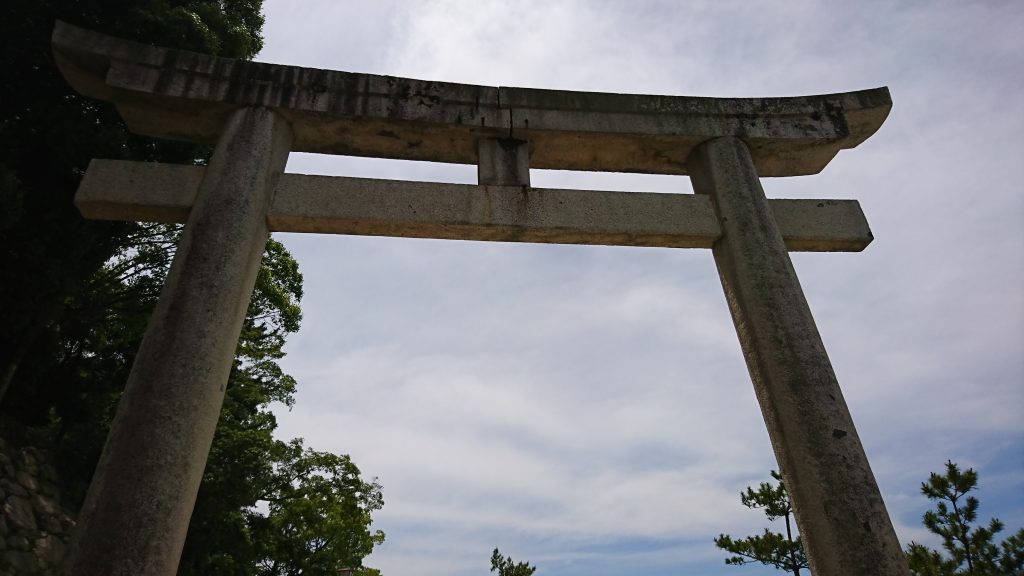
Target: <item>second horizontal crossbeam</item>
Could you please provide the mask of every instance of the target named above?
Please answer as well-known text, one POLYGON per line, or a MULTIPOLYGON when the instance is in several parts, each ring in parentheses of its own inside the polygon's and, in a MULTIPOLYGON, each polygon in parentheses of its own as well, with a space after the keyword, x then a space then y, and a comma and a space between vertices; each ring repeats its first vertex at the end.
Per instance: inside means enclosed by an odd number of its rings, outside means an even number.
MULTIPOLYGON (((688 248, 709 248, 722 235, 710 198, 704 195, 550 189, 515 186, 489 186, 289 174, 284 174, 278 183, 267 221, 272 231, 492 241, 688 248)), ((204 167, 105 160, 93 160, 74 200, 84 216, 91 219, 185 222, 204 174, 204 167)), ((857 200, 770 200, 770 204, 789 251, 862 251, 873 237, 857 200)))

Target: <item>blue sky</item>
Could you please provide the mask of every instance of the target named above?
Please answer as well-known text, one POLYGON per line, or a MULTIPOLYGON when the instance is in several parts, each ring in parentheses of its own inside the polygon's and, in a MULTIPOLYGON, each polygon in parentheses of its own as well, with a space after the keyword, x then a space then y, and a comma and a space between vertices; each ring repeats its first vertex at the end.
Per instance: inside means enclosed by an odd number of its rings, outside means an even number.
MULTIPOLYGON (((794 254, 796 267, 901 541, 932 541, 918 520, 928 505, 917 488, 949 458, 981 472, 981 517, 999 516, 1012 531, 1024 525, 1024 97, 1024 5, 1013 2, 787 2, 379 1, 375 3, 266 0, 266 46, 259 61, 478 84, 632 93, 751 97, 829 93, 888 85, 895 104, 882 130, 855 150, 844 151, 818 176, 763 180, 768 196, 783 198, 854 198, 860 200, 876 239, 862 254, 794 254)), ((303 436, 316 449, 345 453, 383 484, 386 504, 376 517, 388 540, 366 562, 390 576, 486 574, 492 548, 538 565, 538 576, 769 574, 771 569, 726 567, 710 539, 719 533, 745 535, 761 530, 764 516, 740 506, 738 492, 766 478, 775 463, 709 251, 490 243, 280 234, 305 274, 304 325, 289 341, 284 367, 300 382, 295 408, 278 411, 281 437, 303 436)), ((289 172, 473 183, 475 167, 292 154, 289 172)), ((688 193, 686 177, 534 171, 534 186, 688 193)))

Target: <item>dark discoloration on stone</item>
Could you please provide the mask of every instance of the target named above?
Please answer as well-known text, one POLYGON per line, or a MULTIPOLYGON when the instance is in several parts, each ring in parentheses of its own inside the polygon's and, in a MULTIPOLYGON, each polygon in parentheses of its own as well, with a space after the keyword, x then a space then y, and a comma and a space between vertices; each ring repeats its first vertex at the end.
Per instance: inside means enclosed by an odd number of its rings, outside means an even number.
POLYGON ((712 250, 773 447, 788 489, 813 573, 820 576, 872 575, 883 576, 906 576, 910 574, 865 454, 809 308, 745 144, 736 138, 720 138, 703 143, 689 160, 695 192, 710 195, 723 232, 712 250))
POLYGON ((267 237, 266 212, 288 155, 291 133, 284 119, 268 109, 241 109, 231 118, 204 174, 160 299, 145 334, 83 508, 78 531, 72 543, 70 573, 74 576, 174 575, 212 439, 235 349, 267 237))
MULTIPOLYGON (((529 242, 693 248, 709 248, 722 234, 708 197, 689 194, 536 189, 518 184, 481 186, 290 174, 282 175, 267 219, 272 231, 305 232, 477 240, 513 240, 529 242), (515 213, 504 209, 516 205, 515 213)), ((185 222, 198 191, 204 171, 202 167, 105 160, 93 160, 74 200, 84 216, 94 219, 185 222)), ((871 242, 871 233, 857 201, 772 199, 768 202, 789 251, 861 251, 871 242)))
POLYGON ((478 182, 482 185, 513 186, 530 187, 530 163, 529 142, 508 138, 499 139, 481 139, 478 143, 478 182))
POLYGON ((674 174, 685 174, 687 157, 698 143, 720 136, 740 136, 749 146, 755 166, 762 177, 818 173, 840 149, 853 148, 877 130, 892 106, 885 88, 838 94, 784 98, 717 98, 596 93, 468 85, 232 60, 133 43, 58 23, 53 34, 54 57, 68 81, 84 94, 117 103, 130 127, 136 132, 166 138, 212 142, 229 113, 241 106, 271 107, 289 120, 295 133, 293 150, 302 151, 471 164, 477 163, 476 141, 482 138, 514 138, 531 142, 531 167, 540 168, 674 174))

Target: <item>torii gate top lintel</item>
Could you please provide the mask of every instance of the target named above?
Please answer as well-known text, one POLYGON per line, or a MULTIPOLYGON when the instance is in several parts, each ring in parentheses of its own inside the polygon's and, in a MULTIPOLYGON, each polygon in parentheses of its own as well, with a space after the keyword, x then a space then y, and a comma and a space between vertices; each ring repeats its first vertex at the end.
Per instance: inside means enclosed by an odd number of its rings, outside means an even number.
POLYGON ((841 149, 853 148, 875 133, 887 116, 892 104, 887 87, 836 94, 778 98, 723 98, 618 94, 469 85, 234 60, 137 43, 57 22, 52 39, 55 58, 65 77, 82 94, 115 103, 134 132, 160 138, 215 143, 229 115, 240 107, 268 106, 289 120, 293 134, 291 150, 298 151, 469 164, 478 164, 477 142, 482 138, 513 138, 529 141, 531 168, 672 174, 687 174, 687 159, 696 145, 719 136, 738 136, 747 144, 759 176, 789 176, 819 173, 841 149))

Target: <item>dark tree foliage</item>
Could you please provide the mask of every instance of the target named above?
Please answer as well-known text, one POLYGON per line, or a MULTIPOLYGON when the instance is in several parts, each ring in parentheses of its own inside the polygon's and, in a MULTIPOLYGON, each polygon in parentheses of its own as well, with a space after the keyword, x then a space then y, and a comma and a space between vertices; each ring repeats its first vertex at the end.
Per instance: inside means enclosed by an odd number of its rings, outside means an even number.
POLYGON ((941 539, 945 555, 913 541, 907 546, 906 555, 912 572, 919 576, 1024 576, 1024 527, 997 545, 994 540, 995 535, 1004 529, 1004 523, 994 518, 986 525, 976 525, 980 500, 967 494, 977 488, 978 474, 972 469, 961 471, 957 464, 947 460, 945 475, 932 473, 927 482, 921 484, 921 493, 935 503, 935 509, 925 513, 922 519, 924 526, 941 539))
MULTIPOLYGON (((241 58, 251 58, 261 47, 261 0, 246 1, 86 0, 7 0, 0 9, 0 29, 5 47, 0 55, 6 80, 0 87, 0 278, 0 386, 0 418, 4 434, 17 440, 27 429, 53 429, 59 447, 100 445, 116 399, 111 393, 122 385, 153 299, 163 280, 163 271, 171 244, 165 228, 118 222, 97 222, 82 220, 71 200, 90 158, 116 158, 187 163, 200 163, 209 152, 192 144, 150 140, 129 134, 113 106, 77 95, 64 80, 54 64, 49 39, 57 19, 135 40, 241 58), (103 270, 104 263, 117 255, 118 266, 103 270)), ((86 483, 92 451, 61 450, 69 455, 68 467, 81 473, 68 475, 71 485, 86 483)))
POLYGON ((0 400, 5 421, 16 416, 19 421, 35 425, 49 417, 50 406, 39 399, 54 396, 44 391, 49 380, 34 369, 40 362, 61 355, 62 328, 73 300, 87 306, 82 289, 107 260, 130 245, 137 226, 129 223, 90 222, 81 218, 72 204, 73 194, 90 158, 153 160, 183 163, 200 162, 209 152, 188 143, 159 142, 129 134, 112 105, 84 98, 69 88, 54 64, 49 40, 56 20, 60 19, 95 30, 135 40, 237 58, 250 58, 261 48, 262 0, 7 0, 0 9, 0 30, 4 44, 0 62, 7 81, 0 83, 0 266, 0 318, 0 400))
MULTIPOLYGON (((236 58, 250 58, 261 48, 261 0, 9 0, 0 6, 4 72, 9 81, 0 85, 0 278, 0 432, 9 439, 49 447, 58 457, 66 506, 76 509, 82 501, 139 344, 173 256, 180 228, 174 225, 96 222, 83 220, 72 205, 73 194, 91 157, 203 164, 211 151, 191 144, 151 140, 129 134, 112 105, 83 98, 72 91, 54 66, 49 40, 56 19, 133 40, 236 58)), ((348 457, 307 450, 298 439, 288 444, 272 438, 277 421, 267 407, 273 401, 291 406, 296 383, 278 365, 286 335, 299 329, 302 280, 297 264, 281 243, 271 240, 267 246, 225 394, 225 401, 183 552, 180 574, 338 574, 343 567, 368 575, 376 571, 361 567, 361 560, 384 535, 370 530, 371 513, 383 505, 377 481, 364 482, 348 457), (300 550, 315 551, 303 564, 295 562, 300 550)))
POLYGON ((497 572, 497 576, 530 576, 536 571, 536 567, 531 567, 528 562, 523 562, 515 563, 511 557, 505 557, 500 553, 498 548, 495 548, 492 554, 491 561, 491 572, 497 572))
POLYGON ((762 508, 769 521, 774 521, 780 518, 784 519, 786 531, 784 535, 766 528, 763 534, 735 540, 729 535, 722 534, 713 540, 717 547, 734 555, 725 560, 725 564, 740 565, 759 562, 799 576, 800 570, 809 568, 799 535, 794 538, 794 519, 792 507, 780 473, 771 470, 771 477, 777 481, 776 486, 763 481, 756 490, 749 487, 741 495, 741 501, 744 506, 753 509, 762 508))

